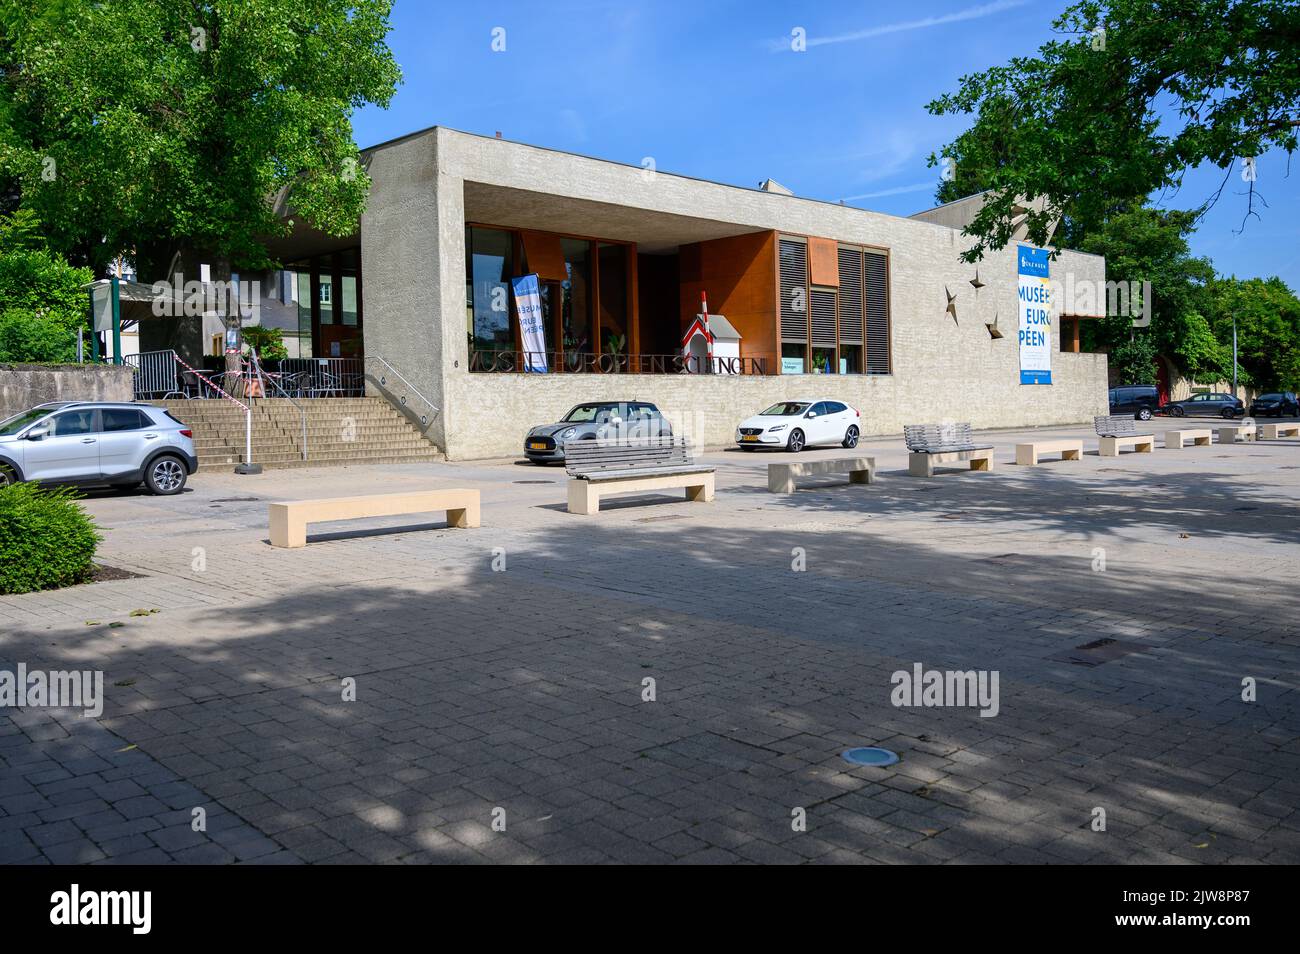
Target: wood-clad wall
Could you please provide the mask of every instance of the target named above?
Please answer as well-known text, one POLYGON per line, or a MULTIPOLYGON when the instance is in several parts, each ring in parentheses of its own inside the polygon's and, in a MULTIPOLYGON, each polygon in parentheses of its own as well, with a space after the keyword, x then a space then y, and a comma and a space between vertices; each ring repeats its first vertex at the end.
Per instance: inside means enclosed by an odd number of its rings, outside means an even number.
POLYGON ((699 310, 701 290, 706 291, 710 313, 724 315, 741 335, 741 355, 747 357, 766 357, 779 365, 776 271, 776 232, 760 232, 680 246, 679 254, 680 276, 680 317, 679 338, 699 310))

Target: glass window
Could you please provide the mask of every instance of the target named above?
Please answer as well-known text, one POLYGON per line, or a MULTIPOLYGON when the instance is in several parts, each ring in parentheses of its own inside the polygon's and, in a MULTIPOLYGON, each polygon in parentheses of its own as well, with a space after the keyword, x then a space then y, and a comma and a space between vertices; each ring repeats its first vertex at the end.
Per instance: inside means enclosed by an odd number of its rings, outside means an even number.
POLYGON ((837 373, 838 369, 836 362, 836 353, 834 348, 813 348, 812 359, 812 373, 828 374, 837 373))
POLYGON ((783 342, 781 346, 781 374, 800 374, 806 372, 806 345, 795 343, 783 342))
POLYGON ((808 409, 809 405, 805 402, 783 402, 772 406, 761 412, 761 416, 795 416, 803 414, 808 409))
POLYGON ((839 374, 858 374, 863 372, 862 357, 862 345, 841 344, 839 348, 839 374))
POLYGON ((0 423, 0 436, 11 436, 16 434, 21 430, 51 413, 49 408, 39 409, 40 408, 26 411, 13 416, 0 423))
POLYGON ((596 352, 591 338, 592 330, 591 270, 591 243, 581 239, 561 238, 561 249, 564 257, 567 280, 561 284, 563 348, 566 353, 566 363, 575 368, 581 364, 580 354, 596 352))
POLYGON ((305 265, 290 273, 293 280, 291 291, 297 309, 298 323, 299 357, 312 357, 312 307, 311 274, 305 265))
POLYGON ((467 238, 467 301, 469 324, 468 331, 475 350, 515 350, 510 314, 510 280, 513 274, 513 233, 501 230, 470 227, 467 238))
POLYGON ((608 420, 618 415, 619 405, 615 403, 594 403, 575 406, 564 418, 564 422, 576 423, 603 420, 608 420))
POLYGON ((601 343, 600 351, 604 354, 622 354, 628 351, 627 328, 627 298, 628 292, 627 269, 627 246, 601 243, 598 247, 598 267, 601 343))
POLYGON ((50 436, 64 436, 94 433, 94 417, 95 413, 93 409, 84 410, 64 412, 55 416, 52 421, 50 436))
POLYGON ((150 426, 140 411, 132 409, 101 409, 102 431, 107 432, 137 430, 150 426))

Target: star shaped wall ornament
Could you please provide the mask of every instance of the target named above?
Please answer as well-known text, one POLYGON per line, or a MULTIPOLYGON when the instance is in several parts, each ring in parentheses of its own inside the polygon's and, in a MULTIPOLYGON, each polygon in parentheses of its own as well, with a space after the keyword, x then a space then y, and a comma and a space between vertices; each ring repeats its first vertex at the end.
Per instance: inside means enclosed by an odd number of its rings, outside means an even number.
POLYGON ((977 291, 986 285, 979 278, 978 269, 975 275, 975 278, 970 281, 970 283, 977 291))
POLYGON ((986 327, 992 339, 1000 339, 1004 337, 998 328, 998 316, 996 312, 992 323, 986 323, 986 327))
POLYGON ((956 296, 949 291, 945 284, 945 294, 947 298, 947 303, 946 312, 952 316, 955 324, 959 324, 957 316, 956 296))

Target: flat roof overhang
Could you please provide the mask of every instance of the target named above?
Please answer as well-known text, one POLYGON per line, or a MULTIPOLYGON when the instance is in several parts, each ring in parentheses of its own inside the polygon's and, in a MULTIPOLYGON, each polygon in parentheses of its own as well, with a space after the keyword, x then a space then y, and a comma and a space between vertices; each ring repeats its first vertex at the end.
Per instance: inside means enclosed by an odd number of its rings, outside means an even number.
POLYGON ((710 219, 692 217, 622 205, 519 189, 466 180, 464 184, 464 216, 467 223, 579 235, 636 243, 639 252, 664 253, 683 245, 739 235, 764 232, 769 230, 710 219))

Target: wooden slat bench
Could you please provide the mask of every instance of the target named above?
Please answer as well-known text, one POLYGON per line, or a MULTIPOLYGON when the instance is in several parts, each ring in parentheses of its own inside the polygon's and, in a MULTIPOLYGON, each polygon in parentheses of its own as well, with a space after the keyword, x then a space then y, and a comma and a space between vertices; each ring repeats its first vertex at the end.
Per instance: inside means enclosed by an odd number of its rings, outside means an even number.
POLYGON ((1079 439, 1064 439, 1060 440, 1042 441, 1016 444, 1016 464, 1022 466, 1036 466, 1039 462, 1039 456, 1058 453, 1063 461, 1080 460, 1082 455, 1083 447, 1083 441, 1079 439))
POLYGON ((785 463, 772 463, 768 465, 768 479, 769 491, 775 493, 794 493, 796 489, 796 477, 838 473, 848 473, 850 483, 871 483, 874 479, 876 458, 861 456, 835 458, 811 459, 785 463))
POLYGON ((989 471, 993 467, 993 444, 974 444, 972 426, 968 423, 943 424, 905 425, 904 438, 909 451, 909 472, 911 476, 932 477, 936 465, 969 461, 971 470, 989 471))
POLYGON ((1094 425, 1099 438, 1099 457, 1118 457, 1123 447, 1130 447, 1137 453, 1153 453, 1155 441, 1154 434, 1140 432, 1133 417, 1126 415, 1099 415, 1094 418, 1094 425))
POLYGON ((478 527, 480 523, 480 491, 468 489, 441 490, 378 494, 272 503, 269 507, 270 542, 275 547, 298 548, 305 546, 307 525, 311 523, 440 511, 446 511, 448 526, 460 528, 478 527))
POLYGON ((709 502, 714 499, 714 468, 694 462, 684 437, 657 438, 624 440, 585 440, 566 443, 564 448, 566 471, 571 478, 568 483, 568 512, 578 514, 598 513, 602 495, 684 488, 687 501, 709 502))
POLYGON ((1191 440, 1194 446, 1211 446, 1213 431, 1208 428, 1200 429, 1188 428, 1172 429, 1165 432, 1165 449, 1183 449, 1186 441, 1191 440))
POLYGON ((1221 427, 1217 429, 1218 440, 1222 444, 1236 443, 1239 437, 1243 443, 1257 439, 1257 428, 1254 424, 1237 426, 1221 427))
POLYGON ((1287 437, 1300 437, 1300 424, 1294 423, 1265 423, 1260 425, 1260 439, 1274 440, 1287 437))

